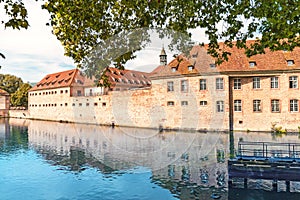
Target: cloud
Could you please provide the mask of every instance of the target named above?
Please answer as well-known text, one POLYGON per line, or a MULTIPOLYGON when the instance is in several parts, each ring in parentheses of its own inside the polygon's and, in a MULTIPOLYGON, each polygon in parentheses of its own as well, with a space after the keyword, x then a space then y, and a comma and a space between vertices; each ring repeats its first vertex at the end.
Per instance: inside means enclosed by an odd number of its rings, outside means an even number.
POLYGON ((51 27, 45 26, 49 19, 49 15, 47 11, 41 9, 41 2, 29 1, 25 1, 25 5, 28 10, 29 20, 30 27, 26 30, 14 30, 9 28, 1 31, 0 34, 0 52, 6 56, 6 59, 0 59, 0 65, 2 66, 0 73, 5 74, 12 74, 22 78, 24 82, 30 81, 35 82, 40 80, 47 74, 74 68, 75 66, 72 60, 64 55, 64 50, 61 44, 51 32, 51 27))

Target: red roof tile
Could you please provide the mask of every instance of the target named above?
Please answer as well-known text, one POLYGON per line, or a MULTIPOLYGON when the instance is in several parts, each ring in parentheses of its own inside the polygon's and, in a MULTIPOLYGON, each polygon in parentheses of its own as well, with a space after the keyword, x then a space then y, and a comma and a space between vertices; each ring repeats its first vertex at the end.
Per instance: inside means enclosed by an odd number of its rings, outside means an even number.
POLYGON ((111 67, 110 66, 106 72, 107 77, 108 76, 110 84, 111 84, 111 88, 115 87, 117 85, 121 86, 126 88, 126 87, 130 88, 135 87, 146 87, 151 85, 151 82, 149 78, 149 73, 131 70, 120 70, 116 68, 111 67))
POLYGON ((80 75, 80 71, 77 69, 71 69, 73 70, 69 70, 52 74, 49 74, 47 75, 39 82, 32 88, 29 90, 32 91, 48 89, 60 88, 65 87, 69 87, 72 85, 77 84, 84 83, 84 79, 83 75, 80 75), (76 76, 76 81, 75 79, 76 76))
MULTIPOLYGON (((194 46, 190 52, 190 54, 188 57, 181 55, 178 56, 174 59, 166 66, 159 66, 150 73, 152 78, 157 78, 167 76, 210 73, 213 72, 243 72, 247 71, 251 72, 262 71, 283 70, 300 69, 300 48, 296 48, 291 52, 277 51, 273 52, 269 49, 265 49, 265 54, 261 54, 252 56, 250 58, 245 55, 244 49, 238 49, 237 47, 222 49, 232 53, 229 57, 228 61, 225 61, 220 65, 214 67, 215 60, 216 59, 207 54, 207 45, 203 47, 201 46, 194 46), (289 60, 294 61, 292 65, 288 66, 287 61, 289 60), (249 62, 254 62, 255 66, 250 68, 249 62), (176 71, 172 71, 172 67, 176 69, 176 71), (193 66, 193 68, 191 67, 189 71, 189 66, 193 66)), ((251 45, 255 41, 247 41, 247 45, 251 45)), ((222 43, 219 44, 222 46, 222 43)))

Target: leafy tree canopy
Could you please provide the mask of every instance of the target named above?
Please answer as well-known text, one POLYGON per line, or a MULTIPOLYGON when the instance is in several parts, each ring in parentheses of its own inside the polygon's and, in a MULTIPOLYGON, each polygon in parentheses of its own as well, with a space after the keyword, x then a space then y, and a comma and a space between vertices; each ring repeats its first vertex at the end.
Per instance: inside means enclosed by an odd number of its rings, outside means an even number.
MULTIPOLYGON (((231 47, 235 45, 240 48, 244 48, 248 56, 263 53, 265 48, 273 50, 293 50, 296 46, 300 46, 299 34, 300 30, 300 7, 299 0, 211 0, 207 1, 203 0, 184 1, 180 0, 100 0, 50 0, 44 3, 43 8, 48 10, 51 16, 50 23, 53 28, 53 32, 65 48, 66 55, 72 57, 79 66, 91 63, 92 58, 86 58, 96 46, 100 46, 108 40, 113 37, 118 41, 123 40, 117 47, 122 48, 132 42, 132 38, 120 36, 125 31, 148 28, 153 29, 159 28, 160 36, 172 37, 171 47, 180 47, 183 42, 182 36, 171 35, 168 30, 179 32, 189 36, 189 30, 198 27, 205 28, 209 41, 209 53, 220 61, 228 59, 229 54, 224 47, 231 47), (250 46, 246 46, 246 40, 254 37, 259 34, 259 39, 250 46), (223 45, 219 46, 219 40, 225 41, 223 45)), ((4 24, 14 28, 27 27, 26 20, 27 13, 20 0, 13 4, 11 0, 6 1, 0 0, 6 6, 6 13, 11 19, 4 24)), ((113 59, 119 67, 125 62, 134 57, 134 52, 141 49, 149 40, 149 31, 142 31, 139 36, 138 46, 113 59)), ((112 42, 105 46, 108 50, 116 47, 116 43, 112 42)))
MULTIPOLYGON (((300 7, 299 0, 211 0, 207 1, 201 0, 186 1, 178 0, 117 0, 119 1, 100 0, 51 0, 43 6, 51 13, 51 24, 53 27, 53 32, 62 43, 64 45, 66 54, 74 59, 76 63, 80 63, 86 55, 88 55, 93 48, 102 42, 112 37, 121 33, 125 30, 134 30, 140 28, 160 28, 188 34, 189 29, 200 27, 205 29, 210 41, 209 46, 209 53, 218 58, 226 60, 229 53, 221 49, 218 43, 219 39, 225 41, 225 45, 231 47, 235 45, 241 48, 245 48, 248 56, 264 52, 265 47, 274 50, 291 50, 296 46, 300 46, 299 31, 300 33, 300 7), (247 39, 252 38, 257 34, 261 35, 260 39, 249 48, 245 44, 247 39)), ((117 58, 116 61, 125 60, 131 58, 133 51, 129 52, 122 58, 117 58)), ((146 36, 141 38, 149 39, 146 36)), ((172 42, 179 42, 176 39, 172 42)))
POLYGON ((28 106, 28 90, 32 88, 30 84, 26 83, 25 83, 21 85, 16 92, 11 95, 11 104, 15 107, 17 107, 22 106, 27 108, 28 106))
POLYGON ((15 93, 18 89, 23 83, 22 79, 13 75, 7 74, 0 74, 0 88, 6 91, 10 94, 11 94, 15 93))
POLYGON ((4 24, 5 27, 11 27, 15 29, 25 28, 27 29, 29 25, 27 19, 27 10, 25 7, 23 2, 22 1, 12 0, 0 0, 0 8, 5 10, 5 14, 9 17, 5 20, 3 16, 1 16, 1 23, 4 24))

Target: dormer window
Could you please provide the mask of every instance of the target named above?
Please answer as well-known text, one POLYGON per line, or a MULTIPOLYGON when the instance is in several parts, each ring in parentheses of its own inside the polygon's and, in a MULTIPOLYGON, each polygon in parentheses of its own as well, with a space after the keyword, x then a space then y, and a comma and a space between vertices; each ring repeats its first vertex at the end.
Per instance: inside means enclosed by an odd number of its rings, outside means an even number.
POLYGON ((136 77, 136 75, 132 73, 132 76, 135 77, 136 77))
POLYGON ((171 68, 172 72, 176 72, 177 71, 176 67, 173 67, 171 68))
POLYGON ((211 63, 210 66, 210 68, 216 68, 216 64, 215 63, 211 63))
POLYGON ((294 60, 287 60, 287 65, 290 66, 294 65, 294 63, 295 65, 294 60))
POLYGON ((249 67, 255 67, 256 66, 256 62, 254 61, 250 61, 249 63, 249 67))
POLYGON ((194 69, 194 66, 190 65, 189 67, 188 65, 188 70, 191 71, 194 69))

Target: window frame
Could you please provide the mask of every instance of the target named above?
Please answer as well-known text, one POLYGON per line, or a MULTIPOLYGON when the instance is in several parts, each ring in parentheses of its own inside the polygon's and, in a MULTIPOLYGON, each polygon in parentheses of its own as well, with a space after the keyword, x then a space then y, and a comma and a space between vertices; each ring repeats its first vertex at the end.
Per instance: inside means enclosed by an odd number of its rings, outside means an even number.
POLYGON ((290 103, 289 106, 290 112, 299 112, 299 100, 297 99, 290 99, 290 103))
POLYGON ((280 105, 280 100, 278 99, 271 99, 271 112, 274 113, 280 113, 281 110, 280 105), (276 104, 273 103, 277 102, 276 103, 276 104), (277 109, 274 109, 275 108, 277 109))
POLYGON ((199 90, 207 90, 207 83, 206 79, 199 79, 199 90))
POLYGON ((174 82, 172 81, 168 81, 167 84, 167 92, 173 92, 174 90, 174 82))
POLYGON ((216 78, 216 90, 224 90, 224 78, 216 78))
POLYGON ((181 101, 181 106, 188 106, 188 101, 181 101))
POLYGON ((167 106, 175 106, 175 102, 173 101, 167 101, 167 106))
POLYGON ((253 81, 252 79, 253 83, 252 87, 253 85, 253 89, 261 89, 260 78, 261 77, 253 77, 253 81))
POLYGON ((224 101, 220 100, 218 101, 216 101, 216 111, 219 113, 223 113, 225 109, 224 108, 224 101))
POLYGON ((261 100, 259 99, 254 99, 253 102, 253 112, 262 112, 261 100))
POLYGON ((241 82, 241 78, 234 78, 233 87, 234 85, 233 89, 234 87, 234 90, 241 90, 242 85, 241 82))
POLYGON ((298 76, 289 76, 289 88, 292 89, 297 89, 298 87, 298 76))
POLYGON ((181 80, 180 83, 181 88, 180 86, 181 89, 181 92, 188 92, 189 88, 188 80, 181 80))
POLYGON ((275 76, 277 77, 271 77, 270 80, 270 88, 273 89, 278 89, 279 87, 279 77, 275 76), (276 86, 278 87, 275 87, 276 86))
POLYGON ((199 104, 201 106, 207 106, 208 102, 206 101, 200 101, 199 104))
POLYGON ((234 111, 237 112, 242 112, 242 101, 243 100, 237 99, 235 100, 234 101, 234 111))

